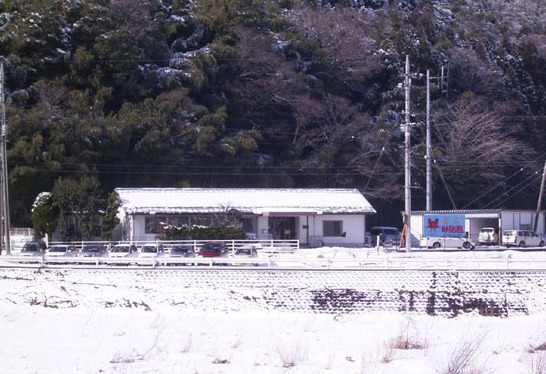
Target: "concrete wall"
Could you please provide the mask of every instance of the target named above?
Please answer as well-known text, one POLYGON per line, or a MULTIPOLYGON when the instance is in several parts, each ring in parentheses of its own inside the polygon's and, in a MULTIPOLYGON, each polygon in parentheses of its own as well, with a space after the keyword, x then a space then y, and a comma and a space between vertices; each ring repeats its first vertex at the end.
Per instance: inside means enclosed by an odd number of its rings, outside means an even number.
POLYGON ((151 310, 156 310, 163 303, 170 305, 179 304, 181 308, 189 307, 195 310, 211 311, 272 310, 295 312, 339 314, 380 312, 385 311, 439 316, 451 318, 464 314, 501 317, 542 313, 546 312, 546 289, 541 285, 546 284, 546 270, 521 270, 517 271, 487 270, 456 271, 452 270, 285 270, 263 269, 258 270, 191 268, 181 270, 157 269, 42 269, 38 272, 33 268, 11 269, 0 269, 0 276, 5 284, 6 300, 10 299, 10 282, 27 282, 28 305, 40 305, 41 299, 52 307, 67 308, 78 307, 77 302, 70 299, 72 293, 76 295, 88 294, 86 303, 95 303, 109 307, 125 307, 132 302, 127 298, 145 292, 151 296, 148 300, 151 310), (105 293, 86 292, 86 288, 104 287, 105 293), (52 287, 50 283, 58 285, 61 280, 67 289, 52 287))

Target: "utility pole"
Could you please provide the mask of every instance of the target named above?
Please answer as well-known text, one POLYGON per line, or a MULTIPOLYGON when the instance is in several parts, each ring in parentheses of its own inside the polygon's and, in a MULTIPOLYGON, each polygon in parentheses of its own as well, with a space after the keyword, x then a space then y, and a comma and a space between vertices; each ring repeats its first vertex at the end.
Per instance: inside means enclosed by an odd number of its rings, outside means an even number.
POLYGON ((410 89, 411 83, 410 70, 409 55, 406 55, 405 76, 404 84, 405 88, 405 123, 404 127, 405 135, 405 213, 404 217, 405 233, 405 244, 406 252, 411 252, 411 174, 411 134, 410 111, 410 89))
MULTIPOLYGON (((444 90, 444 78, 445 80, 444 68, 442 65, 440 77, 430 77, 430 70, 427 69, 426 78, 426 211, 433 211, 433 198, 432 194, 433 184, 432 172, 433 166, 433 162, 431 140, 430 108, 430 83, 432 79, 440 79, 440 93, 447 93, 447 89, 444 90)), ((441 175, 442 181, 444 177, 441 175)))
MULTIPOLYGON (((0 62, 0 135, 5 124, 4 103, 4 94, 3 90, 4 84, 4 79, 3 62, 0 62)), ((1 256, 4 246, 4 213, 3 193, 0 197, 0 254, 1 256)), ((3 164, 3 159, 2 148, 0 144, 0 190, 3 190, 3 169, 1 165, 3 164)))
POLYGON ((430 114, 430 72, 427 68, 426 79, 426 211, 429 212, 433 210, 432 201, 432 166, 431 143, 431 137, 430 114))
POLYGON ((542 176, 542 180, 537 205, 534 224, 533 230, 536 234, 538 224, 538 220, 542 204, 543 194, 546 182, 546 161, 544 167, 544 168, 542 176))
POLYGON ((5 119, 4 90, 4 66, 2 62, 0 62, 0 142, 0 188, 1 192, 0 200, 1 204, 0 211, 1 215, 0 234, 1 241, 0 250, 5 242, 6 254, 10 254, 10 227, 9 206, 8 183, 7 160, 6 140, 7 138, 7 127, 5 119))

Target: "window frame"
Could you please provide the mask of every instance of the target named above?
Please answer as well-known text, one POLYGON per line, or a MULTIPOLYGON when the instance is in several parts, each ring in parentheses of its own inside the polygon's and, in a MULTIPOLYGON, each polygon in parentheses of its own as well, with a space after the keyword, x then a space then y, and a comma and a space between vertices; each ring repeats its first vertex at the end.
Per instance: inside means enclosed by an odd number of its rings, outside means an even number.
POLYGON ((321 223, 323 223, 323 236, 326 237, 342 237, 343 235, 343 220, 325 220, 321 223))

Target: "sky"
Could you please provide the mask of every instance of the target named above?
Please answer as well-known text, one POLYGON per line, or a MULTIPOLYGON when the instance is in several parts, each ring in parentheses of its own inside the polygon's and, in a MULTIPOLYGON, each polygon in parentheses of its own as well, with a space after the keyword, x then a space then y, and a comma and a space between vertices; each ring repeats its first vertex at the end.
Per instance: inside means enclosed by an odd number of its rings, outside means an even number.
MULTIPOLYGON (((217 289, 205 279, 196 279, 195 287, 183 287, 176 283, 172 272, 186 271, 182 268, 161 270, 161 277, 151 279, 135 276, 135 272, 117 268, 111 275, 91 269, 70 275, 63 270, 27 269, 4 269, 0 269, 0 334, 2 341, 0 352, 0 373, 307 373, 368 373, 397 374, 464 373, 533 374, 546 373, 546 313, 537 310, 528 315, 515 315, 504 318, 486 317, 472 314, 451 318, 396 312, 381 312, 338 314, 284 311, 232 302, 229 297, 219 297, 217 289)), ((369 248, 353 249, 325 247, 301 250, 290 259, 283 258, 286 267, 317 265, 329 260, 338 267, 355 265, 344 260, 350 258, 391 264, 432 267, 436 264, 474 267, 512 264, 526 268, 540 267, 546 256, 546 252, 524 252, 495 248, 485 251, 465 251, 400 253, 369 248)), ((3 256, 0 265, 11 264, 3 256)))

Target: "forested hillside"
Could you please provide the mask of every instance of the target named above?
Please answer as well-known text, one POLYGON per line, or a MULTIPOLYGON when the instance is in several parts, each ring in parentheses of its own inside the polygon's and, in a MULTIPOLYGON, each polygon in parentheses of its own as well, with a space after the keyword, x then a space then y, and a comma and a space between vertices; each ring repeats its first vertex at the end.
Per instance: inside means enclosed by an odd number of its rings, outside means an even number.
POLYGON ((434 209, 535 208, 545 159, 546 117, 546 6, 543 0, 339 0, 5 0, 0 3, 0 57, 5 69, 5 94, 12 225, 30 226, 32 204, 39 193, 47 191, 73 200, 56 202, 68 210, 105 209, 108 194, 116 187, 340 187, 360 189, 379 212, 378 222, 399 220, 404 198, 404 86, 405 55, 409 55, 413 75, 411 92, 413 209, 425 208, 425 158, 426 70, 432 75, 430 112, 434 165, 434 209))

